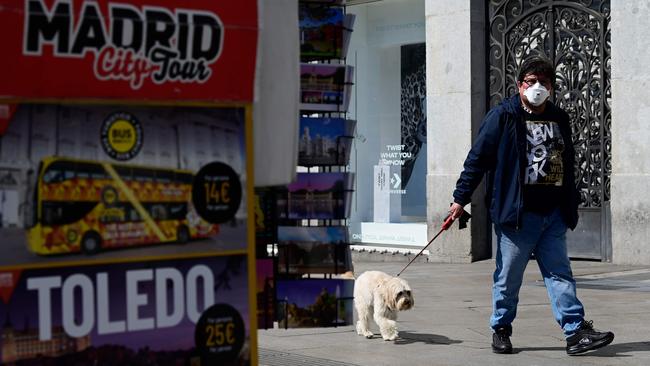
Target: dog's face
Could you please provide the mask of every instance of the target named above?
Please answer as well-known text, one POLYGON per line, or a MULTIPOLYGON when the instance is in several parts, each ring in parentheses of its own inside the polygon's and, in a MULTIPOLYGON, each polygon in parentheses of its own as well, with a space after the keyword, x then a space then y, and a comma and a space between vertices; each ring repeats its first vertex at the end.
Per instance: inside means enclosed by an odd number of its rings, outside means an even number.
POLYGON ((387 301, 391 308, 399 311, 403 311, 411 309, 414 305, 414 300, 411 289, 409 285, 406 281, 398 277, 394 277, 386 283, 387 290, 387 301))

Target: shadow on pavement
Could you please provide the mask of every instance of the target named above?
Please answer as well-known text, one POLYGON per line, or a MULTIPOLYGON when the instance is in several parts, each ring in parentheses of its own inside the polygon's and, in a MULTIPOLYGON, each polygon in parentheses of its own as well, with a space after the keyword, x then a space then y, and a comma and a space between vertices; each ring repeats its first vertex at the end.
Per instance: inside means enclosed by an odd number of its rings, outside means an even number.
MULTIPOLYGON (((624 354, 630 352, 646 352, 650 351, 650 341, 644 342, 616 343, 613 343, 605 347, 592 351, 581 354, 575 355, 572 357, 631 357, 632 355, 624 354)), ((515 347, 513 353, 536 351, 565 351, 565 347, 520 347, 522 348, 515 347)))
POLYGON ((410 344, 418 342, 428 344, 436 344, 449 345, 453 344, 462 343, 462 341, 458 340, 454 340, 449 338, 445 336, 433 334, 413 333, 406 331, 399 331, 399 338, 394 341, 395 344, 410 344))
POLYGON ((583 354, 583 356, 608 357, 631 357, 632 355, 624 354, 630 352, 646 352, 650 351, 650 340, 645 342, 614 343, 613 343, 603 348, 590 352, 583 354))
POLYGON ((558 351, 564 352, 566 351, 565 347, 520 347, 514 346, 513 350, 513 354, 515 354, 523 352, 527 352, 546 351, 558 351))

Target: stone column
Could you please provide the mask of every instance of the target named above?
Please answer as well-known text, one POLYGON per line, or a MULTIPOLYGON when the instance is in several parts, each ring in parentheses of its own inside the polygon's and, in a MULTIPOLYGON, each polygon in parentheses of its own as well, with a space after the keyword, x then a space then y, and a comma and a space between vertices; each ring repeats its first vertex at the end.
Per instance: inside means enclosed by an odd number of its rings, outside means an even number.
POLYGON ((612 122, 611 130, 612 138, 611 214, 612 230, 612 262, 619 264, 650 264, 650 253, 648 249, 650 234, 650 195, 647 190, 650 185, 650 126, 648 122, 650 115, 650 102, 648 98, 650 85, 650 70, 647 65, 650 58, 650 38, 648 38, 648 19, 650 15, 650 4, 645 1, 612 1, 611 32, 611 72, 612 100, 611 104, 612 122))
MULTIPOLYGON (((469 0, 426 0, 425 7, 426 22, 427 72, 427 156, 428 160, 427 175, 427 214, 430 238, 438 232, 447 212, 455 185, 472 142, 473 126, 478 124, 484 115, 486 101, 485 88, 486 84, 484 6, 483 1, 469 0)), ((473 227, 460 231, 456 224, 449 230, 441 235, 430 247, 430 260, 442 262, 469 262, 476 259, 476 253, 489 251, 489 245, 485 237, 477 238, 486 235, 484 217, 470 222, 473 227)), ((465 206, 467 211, 485 211, 474 204, 465 206)), ((482 204, 482 199, 473 199, 474 203, 482 204)))

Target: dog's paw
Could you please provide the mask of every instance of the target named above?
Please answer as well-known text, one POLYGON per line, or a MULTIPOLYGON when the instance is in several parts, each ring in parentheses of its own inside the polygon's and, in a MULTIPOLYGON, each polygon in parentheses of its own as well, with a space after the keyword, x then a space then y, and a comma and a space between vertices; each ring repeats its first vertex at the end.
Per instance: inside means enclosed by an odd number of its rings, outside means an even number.
POLYGON ((389 327, 389 328, 382 332, 382 338, 387 341, 393 341, 398 338, 398 333, 397 329, 393 327, 389 327))
POLYGON ((370 331, 369 330, 363 331, 357 330, 357 334, 361 336, 363 336, 368 339, 369 339, 373 338, 374 334, 370 331))
POLYGON ((373 333, 365 326, 360 322, 361 321, 357 322, 356 330, 358 335, 364 336, 366 338, 370 339, 373 337, 373 333))

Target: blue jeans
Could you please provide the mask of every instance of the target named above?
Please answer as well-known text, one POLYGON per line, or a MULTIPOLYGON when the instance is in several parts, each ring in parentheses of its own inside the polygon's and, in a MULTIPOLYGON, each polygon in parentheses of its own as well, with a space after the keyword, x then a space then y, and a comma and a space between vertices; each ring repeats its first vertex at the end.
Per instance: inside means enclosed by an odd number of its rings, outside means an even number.
POLYGON ((543 215, 527 212, 523 213, 519 230, 494 226, 497 240, 496 269, 493 276, 493 313, 490 320, 490 324, 493 329, 511 324, 515 318, 519 299, 518 296, 526 266, 532 254, 534 254, 544 280, 555 318, 562 328, 566 337, 572 336, 583 320, 584 314, 584 309, 576 294, 576 285, 572 273, 566 247, 566 234, 567 228, 561 216, 560 209, 548 215, 543 215))

